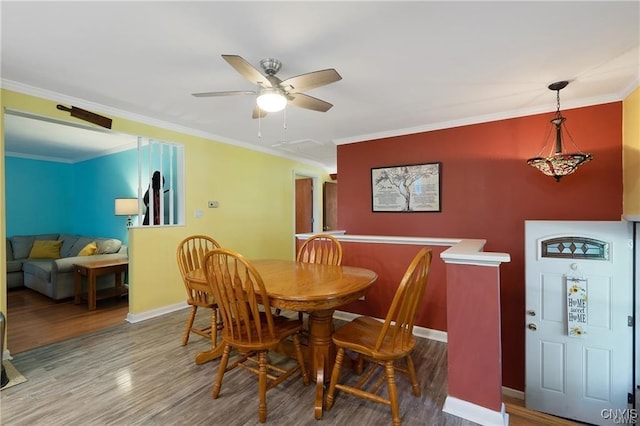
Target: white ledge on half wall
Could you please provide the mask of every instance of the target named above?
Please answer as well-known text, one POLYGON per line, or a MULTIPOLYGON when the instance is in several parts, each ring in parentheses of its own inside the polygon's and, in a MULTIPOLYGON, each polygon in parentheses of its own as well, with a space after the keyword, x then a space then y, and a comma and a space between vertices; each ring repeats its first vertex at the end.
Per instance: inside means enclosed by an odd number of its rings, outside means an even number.
MULTIPOLYGON (((437 246, 449 246, 450 248, 442 252, 440 256, 445 263, 449 263, 484 266, 498 266, 502 263, 510 262, 510 256, 508 253, 484 252, 482 250, 487 240, 480 239, 442 238, 420 237, 390 236, 362 235, 356 235, 346 234, 346 231, 332 231, 326 232, 336 237, 339 241, 350 242, 393 244, 424 245, 437 246)), ((295 234, 296 239, 304 240, 315 234, 313 233, 295 234)))

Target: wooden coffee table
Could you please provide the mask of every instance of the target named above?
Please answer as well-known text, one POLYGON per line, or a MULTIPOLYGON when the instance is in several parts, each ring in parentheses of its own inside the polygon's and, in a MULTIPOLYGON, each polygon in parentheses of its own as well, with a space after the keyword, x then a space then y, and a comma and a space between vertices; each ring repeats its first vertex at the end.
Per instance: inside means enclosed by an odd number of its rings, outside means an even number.
POLYGON ((112 297, 118 297, 128 293, 128 288, 123 285, 122 278, 122 274, 128 271, 128 260, 124 259, 119 259, 115 260, 106 260, 79 262, 74 264, 74 272, 75 294, 74 303, 79 305, 84 295, 82 292, 82 277, 87 277, 87 287, 86 298, 88 302, 88 310, 96 310, 96 301, 102 299, 112 297), (96 279, 99 275, 115 274, 115 287, 97 291, 96 286, 96 279))

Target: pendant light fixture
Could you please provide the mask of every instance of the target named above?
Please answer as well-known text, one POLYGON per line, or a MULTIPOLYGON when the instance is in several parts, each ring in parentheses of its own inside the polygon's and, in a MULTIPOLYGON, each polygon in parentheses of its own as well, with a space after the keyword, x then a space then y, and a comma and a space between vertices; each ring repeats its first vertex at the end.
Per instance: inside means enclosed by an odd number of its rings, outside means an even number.
POLYGON ((537 156, 528 160, 527 164, 539 170, 546 175, 554 177, 558 183, 563 176, 574 173, 578 167, 592 159, 593 155, 589 153, 584 153, 579 150, 568 131, 565 124, 566 119, 560 114, 560 100, 559 91, 568 85, 569 81, 561 81, 548 85, 549 90, 556 91, 557 107, 554 118, 550 121, 552 125, 549 134, 555 129, 555 143, 547 156, 542 158, 541 153, 549 143, 549 137, 546 138, 545 143, 537 156), (574 153, 569 153, 564 150, 563 143, 563 131, 569 136, 569 138, 578 151, 574 153))

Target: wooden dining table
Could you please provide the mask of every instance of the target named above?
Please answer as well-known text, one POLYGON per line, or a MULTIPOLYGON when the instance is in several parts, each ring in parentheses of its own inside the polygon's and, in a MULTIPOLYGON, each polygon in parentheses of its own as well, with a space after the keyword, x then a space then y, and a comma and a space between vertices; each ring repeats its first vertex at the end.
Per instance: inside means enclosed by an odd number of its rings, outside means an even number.
MULTIPOLYGON (((323 412, 324 384, 329 380, 335 357, 335 347, 332 340, 333 326, 333 314, 336 308, 359 299, 377 279, 377 274, 373 271, 358 267, 314 264, 283 260, 264 259, 251 261, 258 271, 263 280, 272 307, 286 310, 301 311, 309 313, 309 366, 312 378, 316 381, 315 404, 315 419, 321 419, 323 412)), ((224 345, 219 343, 209 351, 199 353, 196 357, 196 363, 201 364, 221 356, 224 345)), ((187 279, 202 283, 207 283, 203 270, 197 269, 187 274, 187 279)))

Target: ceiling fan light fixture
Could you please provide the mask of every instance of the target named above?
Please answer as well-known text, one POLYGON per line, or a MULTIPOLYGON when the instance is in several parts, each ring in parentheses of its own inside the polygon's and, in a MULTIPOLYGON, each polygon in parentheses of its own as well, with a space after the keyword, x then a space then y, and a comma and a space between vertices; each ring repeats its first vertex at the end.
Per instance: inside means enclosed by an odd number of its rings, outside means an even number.
POLYGON ((257 104, 260 109, 267 112, 277 112, 282 110, 286 107, 287 103, 287 98, 283 94, 281 90, 275 89, 263 89, 257 99, 257 104))

